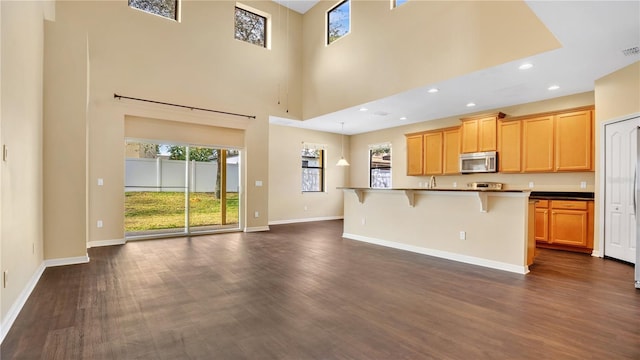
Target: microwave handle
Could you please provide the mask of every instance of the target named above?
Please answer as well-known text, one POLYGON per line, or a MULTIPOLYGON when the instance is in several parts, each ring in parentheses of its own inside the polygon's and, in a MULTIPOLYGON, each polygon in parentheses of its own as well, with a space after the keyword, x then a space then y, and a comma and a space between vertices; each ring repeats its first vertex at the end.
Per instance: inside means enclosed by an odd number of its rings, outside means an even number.
POLYGON ((487 157, 489 156, 485 157, 485 169, 489 170, 490 169, 489 166, 489 157, 487 157))

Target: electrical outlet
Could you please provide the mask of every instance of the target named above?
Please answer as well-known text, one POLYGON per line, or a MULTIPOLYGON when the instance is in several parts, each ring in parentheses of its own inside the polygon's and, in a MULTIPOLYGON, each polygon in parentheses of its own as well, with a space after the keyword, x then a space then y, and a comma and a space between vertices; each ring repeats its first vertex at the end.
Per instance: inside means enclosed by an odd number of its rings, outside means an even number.
POLYGON ((586 181, 581 181, 580 184, 580 188, 582 189, 586 189, 587 183, 586 185, 586 181))
POLYGON ((530 187, 528 188, 534 188, 534 182, 529 182, 528 186, 530 187))
POLYGON ((423 187, 423 183, 421 182, 419 182, 418 185, 419 188, 422 188, 423 187))
POLYGON ((255 211, 254 213, 254 217, 257 218, 259 218, 260 214, 259 215, 259 211, 255 211))
POLYGON ((453 182, 453 188, 457 188, 457 182, 453 182))
POLYGON ((258 187, 259 187, 263 186, 263 182, 260 180, 256 180, 255 182, 255 186, 258 187))
POLYGON ((365 225, 366 223, 366 219, 364 216, 361 220, 362 225, 365 225))
POLYGON ((306 210, 307 212, 308 208, 305 204, 304 209, 305 212, 306 210))
POLYGON ((460 231, 459 235, 459 239, 462 240, 466 240, 466 232, 464 231, 460 231))
POLYGON ((103 222, 102 220, 98 220, 97 223, 97 228, 102 228, 103 226, 103 222))
POLYGON ((104 185, 104 181, 103 178, 98 178, 97 180, 97 184, 98 186, 102 186, 104 185))

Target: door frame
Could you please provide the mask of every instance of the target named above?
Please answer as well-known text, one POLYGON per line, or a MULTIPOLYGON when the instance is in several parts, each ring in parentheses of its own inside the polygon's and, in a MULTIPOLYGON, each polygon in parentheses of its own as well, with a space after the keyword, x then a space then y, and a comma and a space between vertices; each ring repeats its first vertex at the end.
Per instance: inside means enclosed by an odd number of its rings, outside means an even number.
MULTIPOLYGON (((599 145, 601 149, 598 152, 600 159, 598 163, 599 171, 598 182, 599 180, 598 192, 596 195, 596 201, 598 205, 598 224, 600 224, 598 231, 598 251, 593 251, 592 256, 600 257, 604 257, 605 243, 605 222, 606 216, 605 212, 606 194, 606 176, 605 172, 606 160, 606 148, 605 144, 606 140, 606 136, 605 129, 607 125, 631 120, 637 118, 640 120, 640 112, 637 112, 612 119, 600 122, 600 128, 599 145)), ((638 240, 638 236, 636 236, 636 250, 640 245, 640 240, 638 240)), ((636 255, 636 267, 640 261, 637 250, 636 255)))

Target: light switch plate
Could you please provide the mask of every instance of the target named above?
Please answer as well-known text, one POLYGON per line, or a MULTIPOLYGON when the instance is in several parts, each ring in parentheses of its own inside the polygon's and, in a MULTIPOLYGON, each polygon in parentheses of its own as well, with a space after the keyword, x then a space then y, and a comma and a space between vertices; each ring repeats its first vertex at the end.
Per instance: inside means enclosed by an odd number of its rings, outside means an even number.
POLYGON ((98 178, 97 181, 97 185, 99 186, 103 186, 104 184, 104 182, 102 178, 98 178))
POLYGON ((256 180, 255 182, 255 186, 258 187, 264 186, 263 185, 263 184, 261 180, 256 180))

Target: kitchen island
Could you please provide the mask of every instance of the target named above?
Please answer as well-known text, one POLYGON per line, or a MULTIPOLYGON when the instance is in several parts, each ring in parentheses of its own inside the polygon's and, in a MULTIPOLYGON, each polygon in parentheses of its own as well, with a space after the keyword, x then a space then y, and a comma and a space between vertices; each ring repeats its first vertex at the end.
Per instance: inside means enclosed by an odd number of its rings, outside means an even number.
POLYGON ((530 191, 514 190, 490 190, 403 188, 398 189, 342 188, 344 192, 344 230, 343 237, 347 238, 467 263, 523 274, 528 273, 534 249, 531 245, 533 226, 529 215, 533 208, 529 198, 530 191))

